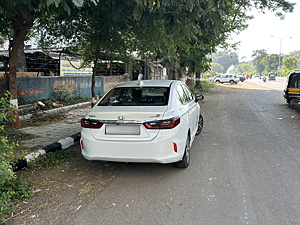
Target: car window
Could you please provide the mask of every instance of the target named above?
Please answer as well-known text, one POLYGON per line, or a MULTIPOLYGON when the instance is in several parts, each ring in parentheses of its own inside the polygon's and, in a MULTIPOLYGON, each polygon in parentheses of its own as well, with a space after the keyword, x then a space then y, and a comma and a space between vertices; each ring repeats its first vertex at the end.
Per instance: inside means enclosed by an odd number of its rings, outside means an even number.
POLYGON ((189 101, 189 100, 185 92, 184 91, 182 86, 180 85, 178 85, 177 88, 178 97, 181 103, 183 104, 187 104, 189 101))
POLYGON ((140 88, 132 87, 123 87, 121 88, 115 88, 110 91, 98 104, 98 106, 131 106, 135 106, 139 105, 144 106, 160 106, 168 104, 169 94, 169 87, 144 87, 140 88))
POLYGON ((194 99, 193 95, 188 87, 184 85, 182 85, 184 91, 187 97, 187 101, 189 102, 194 100, 194 99))
POLYGON ((300 74, 295 73, 295 74, 290 75, 289 82, 289 87, 292 88, 300 88, 300 74))

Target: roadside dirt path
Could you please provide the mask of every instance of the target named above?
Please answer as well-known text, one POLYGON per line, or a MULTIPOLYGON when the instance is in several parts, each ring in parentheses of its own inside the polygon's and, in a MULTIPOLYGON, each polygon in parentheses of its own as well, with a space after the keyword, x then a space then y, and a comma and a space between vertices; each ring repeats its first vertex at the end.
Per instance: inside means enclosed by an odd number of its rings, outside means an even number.
POLYGON ((74 155, 59 165, 49 168, 44 168, 40 165, 35 165, 25 170, 18 173, 18 176, 21 176, 31 181, 32 183, 35 194, 33 198, 27 201, 23 201, 19 202, 20 206, 16 212, 12 214, 10 218, 7 221, 8 224, 66 224, 69 218, 79 210, 84 204, 88 204, 91 199, 105 188, 126 166, 126 164, 122 163, 91 162, 87 161, 81 157, 79 143, 67 150, 74 155))

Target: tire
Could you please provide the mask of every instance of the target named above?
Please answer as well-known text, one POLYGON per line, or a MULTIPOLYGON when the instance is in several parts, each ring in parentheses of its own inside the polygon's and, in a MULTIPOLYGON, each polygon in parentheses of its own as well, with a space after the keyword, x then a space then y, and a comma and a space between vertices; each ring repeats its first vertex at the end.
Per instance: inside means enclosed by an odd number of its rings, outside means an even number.
POLYGON ((199 114, 198 127, 197 128, 196 135, 198 135, 202 132, 203 126, 203 118, 202 114, 199 114))
POLYGON ((230 80, 229 84, 230 83, 232 86, 235 82, 232 80, 230 80))
POLYGON ((214 82, 219 83, 220 83, 220 80, 217 80, 214 82))
POLYGON ((179 168, 187 168, 189 166, 190 162, 190 138, 188 135, 186 143, 185 150, 182 160, 181 160, 177 162, 176 162, 175 166, 179 168))
POLYGON ((289 104, 294 105, 298 104, 298 99, 296 98, 292 98, 289 100, 289 104))

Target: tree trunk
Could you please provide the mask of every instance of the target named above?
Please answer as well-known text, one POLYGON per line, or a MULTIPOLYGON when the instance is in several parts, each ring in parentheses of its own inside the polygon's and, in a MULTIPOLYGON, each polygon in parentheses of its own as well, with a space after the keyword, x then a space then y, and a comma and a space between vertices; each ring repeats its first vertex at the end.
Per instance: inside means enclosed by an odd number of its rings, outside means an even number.
POLYGON ((12 123, 12 127, 17 128, 21 128, 21 122, 19 117, 18 108, 18 104, 17 81, 16 76, 17 68, 17 59, 18 51, 21 47, 29 30, 30 30, 33 25, 34 18, 29 18, 29 16, 21 9, 19 9, 19 15, 16 16, 16 20, 14 22, 12 26, 13 32, 13 37, 11 41, 10 40, 9 53, 9 74, 8 78, 9 82, 9 90, 11 93, 13 98, 11 101, 11 105, 15 108, 14 112, 12 116, 15 118, 15 122, 12 123))
POLYGON ((170 70, 170 74, 171 80, 177 80, 176 77, 176 64, 174 60, 173 62, 171 62, 170 70))
POLYGON ((11 44, 9 51, 9 74, 8 78, 9 84, 9 90, 12 95, 12 99, 13 98, 10 103, 15 109, 12 116, 13 118, 14 116, 15 120, 16 121, 12 122, 12 127, 17 128, 21 128, 21 122, 19 117, 18 108, 18 102, 17 85, 16 72, 17 52, 18 47, 16 45, 18 44, 17 40, 14 39, 11 44))
POLYGON ((199 71, 198 71, 196 73, 196 81, 195 88, 200 90, 201 91, 202 90, 202 86, 200 80, 201 76, 201 72, 199 71))
POLYGON ((16 71, 19 72, 27 72, 27 67, 25 54, 24 49, 25 46, 24 41, 22 41, 20 47, 18 48, 17 57, 16 71))

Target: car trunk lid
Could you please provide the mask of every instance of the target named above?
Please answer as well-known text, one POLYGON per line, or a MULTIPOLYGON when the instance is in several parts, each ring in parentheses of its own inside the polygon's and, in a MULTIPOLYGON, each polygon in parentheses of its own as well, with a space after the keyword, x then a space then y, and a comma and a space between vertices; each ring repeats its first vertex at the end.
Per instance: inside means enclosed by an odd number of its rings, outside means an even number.
POLYGON ((145 107, 147 106, 97 106, 92 109, 84 118, 90 119, 97 120, 103 123, 103 126, 99 129, 91 129, 92 136, 98 140, 106 140, 129 141, 140 141, 151 140, 155 138, 160 130, 155 129, 151 130, 147 130, 142 124, 147 121, 158 120, 163 119, 167 106, 145 107))

